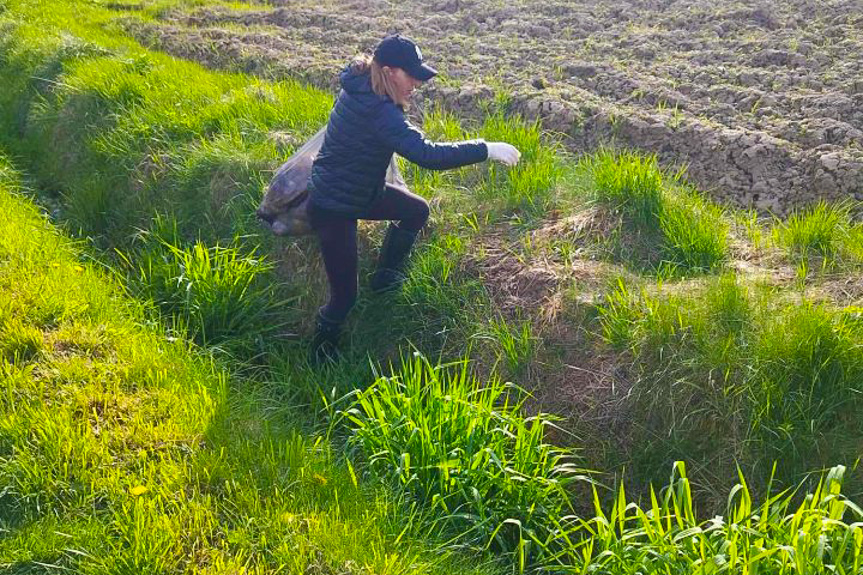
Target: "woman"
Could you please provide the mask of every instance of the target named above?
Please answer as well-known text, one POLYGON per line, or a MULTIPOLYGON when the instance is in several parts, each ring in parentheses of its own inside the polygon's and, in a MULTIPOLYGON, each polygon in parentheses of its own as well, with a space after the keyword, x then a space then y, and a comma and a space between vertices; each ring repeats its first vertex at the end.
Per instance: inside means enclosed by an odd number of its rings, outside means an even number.
POLYGON ((330 115, 322 147, 314 163, 309 184, 308 212, 311 225, 319 240, 330 289, 329 302, 318 311, 311 357, 313 363, 336 358, 341 328, 357 297, 357 219, 393 220, 386 232, 377 269, 371 281, 372 291, 381 292, 401 287, 406 262, 418 233, 429 218, 429 205, 424 199, 403 189, 385 185, 386 172, 393 152, 427 169, 451 169, 491 159, 514 165, 520 157, 519 151, 509 144, 474 140, 451 143, 432 143, 405 118, 405 110, 415 89, 438 73, 424 63, 421 52, 413 42, 399 35, 384 38, 377 47, 372 58, 364 57, 353 62, 339 75, 342 89, 330 115))

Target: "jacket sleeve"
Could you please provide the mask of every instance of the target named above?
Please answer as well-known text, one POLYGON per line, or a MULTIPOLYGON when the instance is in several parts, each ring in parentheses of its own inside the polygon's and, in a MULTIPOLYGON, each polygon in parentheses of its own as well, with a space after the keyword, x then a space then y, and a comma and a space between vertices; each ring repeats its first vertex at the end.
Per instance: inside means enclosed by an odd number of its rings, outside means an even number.
POLYGON ((402 111, 393 104, 389 103, 384 105, 378 117, 376 125, 379 136, 384 144, 394 149, 397 154, 424 168, 436 170, 442 170, 460 167, 485 161, 489 155, 485 141, 480 139, 448 143, 437 143, 429 141, 421 131, 409 122, 402 111))

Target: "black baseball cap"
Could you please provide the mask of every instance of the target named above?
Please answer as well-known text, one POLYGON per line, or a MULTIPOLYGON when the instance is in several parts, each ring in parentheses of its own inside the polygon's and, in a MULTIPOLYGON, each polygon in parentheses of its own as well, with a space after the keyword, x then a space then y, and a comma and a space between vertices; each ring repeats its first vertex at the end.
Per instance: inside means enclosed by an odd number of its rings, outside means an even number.
POLYGON ((413 41, 396 34, 385 37, 377 46, 374 53, 374 57, 381 65, 401 68, 416 80, 426 81, 437 75, 437 70, 423 63, 422 53, 417 45, 413 41))

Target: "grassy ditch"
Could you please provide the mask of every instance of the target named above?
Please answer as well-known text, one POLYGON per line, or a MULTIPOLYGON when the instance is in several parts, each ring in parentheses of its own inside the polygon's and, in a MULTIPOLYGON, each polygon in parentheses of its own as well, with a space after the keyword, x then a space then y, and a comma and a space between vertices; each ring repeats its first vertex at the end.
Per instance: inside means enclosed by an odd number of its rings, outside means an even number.
MULTIPOLYGON (((141 312, 139 322, 167 324, 177 338, 229 351, 233 367, 257 374, 248 402, 226 384, 226 393, 247 415, 216 409, 226 455, 207 454, 194 473, 206 477, 206 495, 225 497, 240 513, 191 498, 207 512, 190 518, 181 504, 162 499, 151 506, 169 515, 125 536, 149 549, 189 549, 150 539, 161 521, 180 537, 172 516, 218 531, 212 516, 245 520, 266 515, 266 527, 236 535, 243 556, 281 562, 294 538, 308 543, 291 569, 346 570, 350 555, 366 556, 340 540, 312 550, 347 513, 333 503, 355 485, 350 467, 336 467, 325 443, 288 434, 283 423, 294 415, 283 403, 300 404, 315 416, 345 393, 374 381, 367 358, 398 358, 398 347, 410 341, 429 357, 463 357, 474 350, 482 378, 450 377, 431 365, 405 366, 361 393, 344 430, 361 462, 354 471, 388 481, 417 510, 405 537, 432 526, 455 545, 500 551, 519 569, 548 564, 560 569, 663 569, 680 573, 743 560, 728 551, 740 526, 760 525, 744 564, 755 567, 763 558, 774 572, 794 572, 791 533, 800 526, 748 506, 748 515, 729 506, 720 530, 699 519, 679 465, 668 487, 642 508, 619 495, 597 495, 595 515, 572 515, 595 502, 566 489, 557 468, 572 454, 546 443, 547 419, 525 417, 523 400, 484 375, 497 370, 539 390, 553 367, 568 360, 560 334, 603 332, 587 351, 612 349, 636 381, 629 401, 634 417, 629 452, 612 445, 596 461, 627 465, 645 502, 676 459, 697 459, 692 474, 724 501, 739 462, 750 480, 731 493, 765 497, 790 513, 855 522, 855 510, 836 494, 842 472, 837 468, 803 508, 791 494, 765 495, 774 457, 792 462, 776 476, 786 487, 814 466, 846 461, 861 433, 847 413, 856 405, 856 328, 829 307, 795 308, 780 289, 756 297, 715 279, 718 270, 733 275, 732 220, 640 155, 604 152, 578 164, 532 125, 492 109, 486 122, 465 127, 441 109, 425 118, 432 136, 453 139, 476 135, 511 141, 524 151, 524 162, 515 171, 484 165, 446 173, 407 169, 413 188, 436 200, 432 222, 403 293, 360 301, 349 331, 348 360, 328 371, 312 373, 302 368, 303 334, 325 288, 313 241, 279 243, 259 234, 251 214, 270 171, 324 121, 331 97, 292 81, 273 82, 211 71, 148 51, 117 33, 113 12, 93 3, 12 1, 0 21, 0 75, 9 87, 0 97, 1 138, 31 170, 37 185, 56 200, 62 220, 107 252, 135 295, 156 305, 141 312), (520 250, 547 224, 578 212, 587 204, 609 220, 608 234, 554 238, 568 262, 602 260, 637 286, 604 289, 557 333, 531 315, 536 309, 501 310, 482 264, 520 250), (291 480, 312 486, 337 517, 306 521, 292 508, 291 480), (426 418, 451 409, 454 396, 463 412, 452 428, 426 418), (498 475, 463 470, 495 458, 507 464, 498 475), (281 515, 267 515, 268 499, 246 493, 252 487, 273 491, 281 515), (686 291, 703 275, 706 288, 676 300, 672 288, 686 291), (465 445, 461 424, 476 426, 479 444, 465 445), (824 447, 844 434, 847 442, 834 451, 824 447), (638 541, 644 556, 630 555, 629 541, 638 541), (296 519, 303 535, 284 535, 296 519), (654 291, 657 278, 671 289, 654 291), (445 433, 452 443, 430 441, 445 433)), ((814 542, 824 535, 825 548, 804 544, 801 553, 851 573, 859 554, 856 526, 837 526, 835 533, 816 521, 803 529, 814 542)), ((355 504, 375 511, 362 516, 383 547, 401 539, 391 526, 405 520, 382 494, 355 504)), ((9 340, 10 357, 40 358, 39 328, 23 326, 9 340)), ((411 550, 387 567, 387 552, 374 550, 368 569, 399 573, 409 568, 411 550)), ((373 265, 367 245, 378 239, 379 227, 362 228, 363 273, 373 265)), ((152 474, 183 475, 175 466, 152 463, 152 474)), ((219 534, 190 548, 224 549, 219 534)), ((598 434, 580 440, 593 446, 609 439, 598 434)), ((334 532, 366 529, 360 520, 334 532)), ((224 566, 246 565, 228 553, 224 566)))
POLYGON ((159 327, 147 324, 145 313, 100 266, 82 259, 77 247, 52 228, 33 205, 16 192, 13 170, 0 158, 0 293, 0 513, 0 568, 16 573, 53 569, 87 573, 262 573, 277 570, 299 574, 353 570, 381 573, 476 573, 481 571, 452 563, 445 552, 430 553, 419 541, 424 512, 357 481, 355 471, 319 437, 301 434, 302 419, 294 408, 276 400, 285 391, 263 381, 232 377, 219 363, 182 338, 166 338, 159 327))
MULTIPOLYGON (((269 171, 324 122, 333 99, 327 94, 290 81, 264 82, 236 74, 218 73, 147 50, 113 32, 109 11, 90 4, 74 11, 72 3, 58 5, 48 21, 38 2, 21 2, 14 18, 3 23, 10 33, 3 38, 3 75, 11 80, 2 100, 2 134, 6 144, 30 166, 38 187, 57 194, 63 220, 81 234, 94 238, 101 247, 135 250, 134 258, 162 259, 166 243, 132 244, 140 229, 151 236, 164 233, 162 222, 172 222, 170 244, 176 249, 193 251, 198 240, 209 248, 237 246, 242 257, 252 259, 250 247, 259 243, 264 254, 273 250, 272 238, 260 235, 253 213, 269 171)), ((494 117, 481 130, 482 135, 508 137, 525 150, 526 160, 517 171, 479 168, 457 174, 458 181, 444 188, 454 196, 467 181, 473 182, 487 200, 491 219, 514 213, 538 213, 546 208, 559 167, 549 148, 540 145, 539 129, 494 117)), ((313 311, 323 287, 320 271, 312 262, 312 242, 301 242, 292 247, 303 264, 284 272, 312 280, 298 281, 287 287, 298 308, 313 311)), ((433 261, 447 249, 453 230, 440 225, 440 250, 430 249, 423 257, 434 269, 452 266, 452 259, 433 261)), ((448 322, 447 317, 413 321, 423 327, 429 321, 448 322)), ((154 298, 169 301, 156 285, 154 298)), ((412 337, 429 330, 413 329, 412 337)), ((426 189, 418 176, 417 190, 426 189)))
POLYGON ((360 394, 347 413, 354 444, 369 459, 368 474, 391 480, 407 500, 423 501, 444 513, 431 513, 411 504, 412 512, 359 479, 353 467, 340 462, 322 441, 297 433, 293 408, 271 404, 272 392, 261 382, 234 379, 210 357, 144 323, 141 309, 96 265, 81 260, 75 246, 55 231, 29 202, 12 192, 16 187, 7 164, 0 164, 0 207, 7 216, 0 225, 0 288, 6 296, 0 312, 0 369, 2 373, 0 444, 0 565, 17 573, 46 567, 86 573, 272 572, 302 573, 347 570, 393 573, 477 572, 438 550, 433 559, 415 539, 431 525, 458 544, 503 551, 517 571, 544 565, 562 572, 633 573, 659 569, 669 573, 691 573, 711 564, 781 573, 858 572, 861 564, 861 511, 841 496, 842 468, 836 468, 800 506, 785 492, 755 506, 744 482, 730 495, 728 517, 699 522, 683 467, 679 465, 668 488, 653 495, 650 509, 628 504, 622 487, 612 508, 604 508, 595 493, 596 516, 583 519, 571 513, 565 479, 577 479, 566 452, 545 444, 542 431, 548 420, 519 416, 519 402, 500 401, 513 390, 499 385, 481 386, 464 370, 433 367, 419 359, 403 366, 401 377, 382 379, 360 394))
POLYGON ((405 361, 395 377, 383 377, 357 397, 344 415, 351 430, 350 441, 366 457, 368 472, 439 512, 431 528, 450 534, 452 543, 476 549, 495 549, 511 559, 513 571, 620 574, 655 573, 683 574, 716 572, 796 574, 811 573, 857 573, 863 564, 863 510, 840 494, 846 468, 838 466, 820 478, 811 492, 767 489, 762 502, 757 504, 743 475, 728 495, 725 513, 706 521, 700 518, 684 463, 675 462, 669 483, 659 492, 650 488, 646 504, 632 502, 621 484, 609 504, 577 466, 577 454, 547 444, 544 429, 554 424, 545 413, 528 418, 521 415, 521 391, 495 382, 481 383, 470 375, 466 365, 434 366, 419 357, 405 361), (593 513, 576 514, 572 503, 593 505, 593 513))
POLYGON ((760 469, 759 476, 766 477, 775 460, 782 460, 779 476, 784 480, 804 474, 808 469, 842 460, 854 465, 854 450, 848 450, 847 440, 863 433, 855 413, 860 407, 861 355, 863 332, 855 314, 808 302, 786 302, 771 297, 770 292, 745 285, 732 276, 722 276, 682 293, 633 287, 621 282, 600 307, 600 319, 605 339, 613 346, 631 355, 638 378, 632 389, 634 452, 640 453, 637 468, 668 462, 685 454, 707 468, 723 469, 736 463, 750 469, 760 469), (662 437, 675 439, 677 445, 662 437))

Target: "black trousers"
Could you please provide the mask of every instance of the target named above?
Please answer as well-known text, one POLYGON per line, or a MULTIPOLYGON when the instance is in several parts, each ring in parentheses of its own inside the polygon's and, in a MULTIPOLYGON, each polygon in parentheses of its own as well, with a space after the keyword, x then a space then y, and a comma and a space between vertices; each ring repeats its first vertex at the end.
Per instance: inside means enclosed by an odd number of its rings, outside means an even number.
POLYGON ((374 220, 395 220, 398 228, 411 232, 418 232, 427 222, 429 215, 429 205, 425 199, 404 189, 387 186, 386 190, 378 201, 366 212, 357 218, 352 218, 318 208, 310 204, 308 213, 311 225, 318 238, 329 284, 329 302, 320 310, 325 318, 335 322, 343 322, 356 301, 358 289, 357 219, 374 220))

